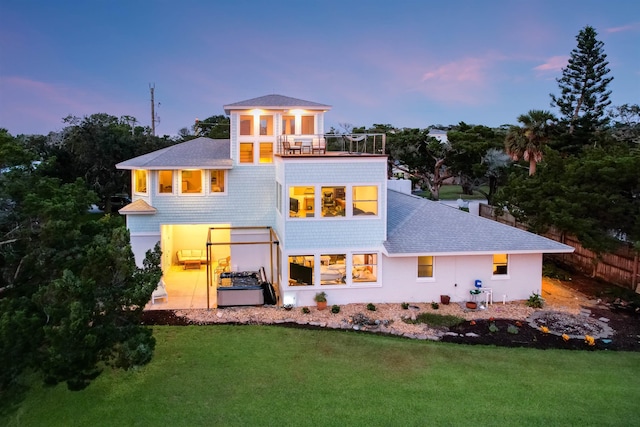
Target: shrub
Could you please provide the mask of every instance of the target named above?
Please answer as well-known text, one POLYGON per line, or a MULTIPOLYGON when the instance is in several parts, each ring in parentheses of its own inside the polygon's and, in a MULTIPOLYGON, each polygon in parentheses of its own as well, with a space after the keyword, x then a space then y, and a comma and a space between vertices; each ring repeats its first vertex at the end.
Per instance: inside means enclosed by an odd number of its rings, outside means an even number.
POLYGON ((409 303, 404 302, 402 303, 401 304, 402 309, 406 309, 405 310, 409 308, 409 303))
POLYGON ((528 299, 526 303, 527 306, 534 308, 542 308, 544 304, 544 300, 541 296, 541 295, 534 292, 528 299))
POLYGON ((496 322, 491 322, 488 328, 491 333, 494 333, 499 331, 500 330, 498 326, 494 323, 496 322))
POLYGON ((367 309, 370 311, 376 311, 376 306, 372 303, 368 303, 367 305, 367 309))
POLYGON ((519 329, 517 326, 510 324, 509 323, 507 330, 508 333, 513 334, 517 334, 519 333, 519 329))
POLYGON ((431 326, 445 327, 450 328, 456 326, 465 322, 465 319, 463 318, 451 315, 443 315, 432 313, 426 312, 424 313, 420 313, 416 318, 416 320, 404 319, 405 323, 417 324, 415 323, 427 324, 431 326))
POLYGON ((439 309, 439 304, 436 302, 431 302, 431 308, 435 310, 439 309))
POLYGON ((307 307, 302 307, 301 311, 302 311, 303 314, 307 314, 310 313, 310 309, 307 307))
POLYGON ((336 314, 340 312, 340 306, 338 305, 332 305, 331 310, 332 313, 336 314))

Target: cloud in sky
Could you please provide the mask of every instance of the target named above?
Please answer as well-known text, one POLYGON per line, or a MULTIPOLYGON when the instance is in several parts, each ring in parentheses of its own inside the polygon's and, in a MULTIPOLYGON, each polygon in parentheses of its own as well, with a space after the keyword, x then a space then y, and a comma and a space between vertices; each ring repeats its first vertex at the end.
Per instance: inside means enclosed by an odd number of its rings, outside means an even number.
POLYGON ((622 26, 608 28, 604 30, 608 33, 613 33, 624 32, 629 31, 640 30, 640 22, 635 22, 637 23, 634 23, 622 26))
POLYGON ((561 70, 568 65, 569 56, 563 55, 565 56, 553 56, 548 58, 544 63, 534 67, 534 71, 535 70, 542 73, 551 72, 557 72, 561 70))

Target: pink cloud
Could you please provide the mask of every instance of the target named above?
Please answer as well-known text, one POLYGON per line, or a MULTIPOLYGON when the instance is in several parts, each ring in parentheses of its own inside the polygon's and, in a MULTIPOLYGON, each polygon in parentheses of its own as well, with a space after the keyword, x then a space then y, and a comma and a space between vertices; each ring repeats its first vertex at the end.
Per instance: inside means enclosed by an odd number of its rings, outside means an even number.
POLYGON ((552 56, 546 60, 546 62, 533 68, 534 70, 543 72, 552 71, 560 71, 567 65, 569 57, 567 56, 552 56))
POLYGON ((604 30, 608 33, 613 33, 629 31, 640 29, 640 22, 630 24, 626 25, 617 27, 612 27, 604 30))

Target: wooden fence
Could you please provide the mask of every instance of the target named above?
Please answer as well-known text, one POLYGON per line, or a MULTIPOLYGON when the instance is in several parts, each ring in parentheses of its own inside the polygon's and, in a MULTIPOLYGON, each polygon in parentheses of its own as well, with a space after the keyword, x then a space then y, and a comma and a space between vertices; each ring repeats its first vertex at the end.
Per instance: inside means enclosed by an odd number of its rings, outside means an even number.
MULTIPOLYGON (((628 246, 620 245, 619 249, 612 253, 605 253, 598 256, 592 251, 583 247, 576 237, 562 233, 552 227, 543 235, 553 240, 566 244, 575 248, 574 252, 570 254, 556 254, 552 257, 587 274, 600 278, 608 282, 632 289, 640 294, 640 261, 637 253, 628 246)), ((520 229, 527 230, 526 225, 518 222, 510 213, 505 212, 497 217, 494 213, 494 207, 486 204, 480 204, 479 215, 520 229)))

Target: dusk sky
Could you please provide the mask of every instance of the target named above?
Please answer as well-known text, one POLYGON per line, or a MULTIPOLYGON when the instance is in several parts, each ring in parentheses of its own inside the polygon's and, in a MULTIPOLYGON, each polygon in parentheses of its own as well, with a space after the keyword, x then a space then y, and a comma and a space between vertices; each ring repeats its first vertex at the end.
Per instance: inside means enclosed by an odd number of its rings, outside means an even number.
POLYGON ((334 106, 325 118, 325 131, 342 123, 365 127, 377 123, 403 127, 425 128, 431 125, 465 123, 492 126, 516 123, 517 116, 533 109, 551 109, 549 93, 559 94, 557 83, 581 28, 594 26, 609 61, 613 105, 640 104, 640 2, 629 0, 596 1, 590 0, 492 0, 408 1, 348 0, 262 1, 40 0, 0 0, 0 126, 13 134, 44 134, 64 128, 63 118, 71 114, 80 117, 97 113, 134 116, 142 126, 151 126, 150 84, 155 84, 156 111, 161 121, 156 127, 157 135, 176 135, 181 128, 192 126, 195 120, 224 113, 222 105, 270 94, 278 94, 334 106))

